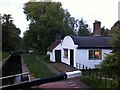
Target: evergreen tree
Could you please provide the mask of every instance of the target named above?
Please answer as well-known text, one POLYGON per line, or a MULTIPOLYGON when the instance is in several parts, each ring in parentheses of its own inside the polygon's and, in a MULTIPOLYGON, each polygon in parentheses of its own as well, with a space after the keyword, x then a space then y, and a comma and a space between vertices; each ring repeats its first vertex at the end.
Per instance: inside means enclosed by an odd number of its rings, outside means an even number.
POLYGON ((81 36, 89 36, 90 34, 90 29, 88 28, 88 24, 85 23, 82 17, 81 20, 79 22, 78 35, 81 36))

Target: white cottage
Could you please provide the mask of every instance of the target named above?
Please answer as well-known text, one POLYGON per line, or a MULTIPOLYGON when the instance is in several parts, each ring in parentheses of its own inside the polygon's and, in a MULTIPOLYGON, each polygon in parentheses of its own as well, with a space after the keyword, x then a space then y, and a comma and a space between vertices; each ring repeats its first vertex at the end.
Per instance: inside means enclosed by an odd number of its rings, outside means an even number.
POLYGON ((94 25, 94 29, 93 34, 94 32, 94 36, 74 36, 70 35, 65 37, 62 41, 60 40, 56 40, 48 49, 47 55, 48 54, 50 54, 50 60, 54 62, 61 62, 72 66, 79 69, 80 68, 82 68, 82 64, 83 65, 90 68, 95 68, 97 64, 98 65, 102 60, 104 60, 105 55, 110 53, 111 51, 112 46, 110 45, 111 37, 102 37, 101 35, 100 28, 100 24, 102 24, 98 21, 95 21, 94 25))
POLYGON ((61 37, 61 36, 62 35, 58 34, 56 35, 56 39, 54 43, 48 47, 47 52, 47 54, 51 55, 50 56, 50 60, 53 62, 60 62, 61 60, 61 51, 62 47, 61 42, 62 44, 61 40, 62 42, 61 37))

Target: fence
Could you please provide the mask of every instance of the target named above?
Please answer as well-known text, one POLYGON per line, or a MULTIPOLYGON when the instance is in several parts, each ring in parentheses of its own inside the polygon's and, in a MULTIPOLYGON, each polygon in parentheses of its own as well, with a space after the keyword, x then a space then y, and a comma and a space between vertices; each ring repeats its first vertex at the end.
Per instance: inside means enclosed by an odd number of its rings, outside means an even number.
POLYGON ((116 87, 114 84, 113 86, 114 82, 112 78, 108 78, 108 76, 103 73, 104 71, 99 70, 101 69, 96 68, 92 69, 82 64, 78 63, 76 63, 76 68, 80 70, 81 72, 82 70, 82 76, 86 76, 91 77, 92 76, 100 81, 100 85, 104 86, 101 88, 108 88, 108 86, 111 90, 116 87), (104 85, 101 84, 105 83, 104 84, 104 85), (109 83, 109 87, 108 85, 109 83))
POLYGON ((78 69, 78 71, 75 71, 63 73, 53 76, 43 78, 39 78, 32 81, 27 82, 23 82, 16 84, 9 85, 1 87, 0 88, 0 89, 5 90, 15 90, 19 89, 22 90, 20 89, 24 90, 28 90, 33 86, 38 86, 45 83, 57 81, 71 78, 78 77, 82 74, 81 73, 78 69))
POLYGON ((30 82, 30 76, 28 72, 26 72, 24 73, 18 74, 9 76, 3 77, 0 78, 0 81, 2 81, 2 86, 6 86, 11 84, 15 84, 26 81, 30 82))

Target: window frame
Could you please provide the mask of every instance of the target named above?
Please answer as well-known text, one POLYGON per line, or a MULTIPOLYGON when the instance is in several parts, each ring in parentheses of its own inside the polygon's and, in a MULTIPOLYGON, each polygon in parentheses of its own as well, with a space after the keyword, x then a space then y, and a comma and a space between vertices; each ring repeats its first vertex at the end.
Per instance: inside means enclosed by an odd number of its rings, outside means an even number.
POLYGON ((90 49, 89 52, 88 56, 89 54, 88 58, 89 56, 89 60, 102 60, 102 50, 100 49, 90 49), (98 55, 99 56, 95 55, 95 52, 97 54, 97 51, 99 55, 98 55))
POLYGON ((65 49, 63 49, 64 55, 63 57, 68 59, 68 49, 63 48, 65 49))

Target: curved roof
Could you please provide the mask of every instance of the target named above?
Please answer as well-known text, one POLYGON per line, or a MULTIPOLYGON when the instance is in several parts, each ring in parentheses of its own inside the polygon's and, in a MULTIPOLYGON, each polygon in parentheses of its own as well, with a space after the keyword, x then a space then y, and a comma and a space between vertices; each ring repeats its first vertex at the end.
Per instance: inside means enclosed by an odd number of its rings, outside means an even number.
POLYGON ((95 48, 104 49, 108 49, 112 48, 111 41, 111 37, 102 37, 98 36, 100 37, 96 37, 82 36, 72 36, 71 34, 71 37, 76 45, 78 45, 78 49, 82 48, 86 49, 89 48, 95 48))

